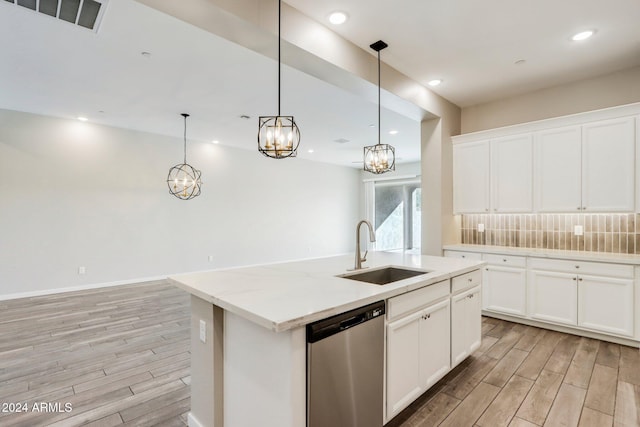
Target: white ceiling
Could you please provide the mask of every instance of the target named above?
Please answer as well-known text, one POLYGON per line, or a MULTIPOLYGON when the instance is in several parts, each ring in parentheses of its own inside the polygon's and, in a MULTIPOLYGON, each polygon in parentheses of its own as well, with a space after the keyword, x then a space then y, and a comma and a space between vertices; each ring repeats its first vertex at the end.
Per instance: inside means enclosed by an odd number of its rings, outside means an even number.
MULTIPOLYGON (((0 108, 74 119, 84 115, 92 122, 119 127, 182 137, 183 120, 179 113, 190 113, 187 136, 189 140, 209 141, 218 140, 222 144, 257 151, 258 116, 277 114, 277 62, 271 59, 131 0, 109 1, 100 29, 96 33, 0 0, 0 48, 3 58, 0 62, 0 108), (241 119, 240 115, 250 115, 250 119, 241 119), (152 53, 149 57, 142 55, 143 51, 152 53)), ((301 130, 302 139, 299 157, 361 168, 362 146, 377 143, 377 128, 369 125, 377 123, 377 105, 287 66, 283 66, 282 115, 293 114, 301 130), (340 137, 350 141, 340 144, 333 141, 340 137)), ((399 162, 420 161, 419 122, 389 110, 382 109, 382 140, 394 144, 399 162), (398 130, 398 135, 388 135, 389 130, 398 130)))
POLYGON ((325 25, 362 48, 372 52, 368 45, 382 38, 390 47, 383 51, 383 61, 417 81, 424 84, 433 79, 443 79, 444 83, 432 90, 461 107, 469 106, 624 69, 640 65, 640 1, 636 0, 451 0, 447 1, 421 0, 286 0, 290 5, 325 25), (335 10, 345 11, 350 19, 339 27, 328 23, 328 15, 335 10), (595 36, 583 42, 572 42, 570 36, 587 29, 597 29, 595 36), (527 60, 524 64, 514 65, 520 59, 527 60))
MULTIPOLYGON (((66 118, 87 116, 91 122, 175 136, 182 136, 182 112, 190 112, 188 139, 203 141, 219 140, 221 144, 252 150, 256 148, 257 116, 277 114, 276 61, 131 0, 109 1, 99 32, 95 33, 0 0, 0 107, 66 118), (244 114, 251 116, 247 121, 238 117, 244 114)), ((391 45, 381 53, 384 62, 422 83, 437 77, 445 82, 433 90, 458 105, 466 106, 640 65, 640 0, 539 0, 532 2, 501 0, 461 0, 438 2, 430 0, 375 1, 361 0, 287 0, 290 4, 370 52, 369 44, 381 38, 391 45), (339 28, 327 23, 328 12, 339 9, 347 12, 351 18, 339 28), (577 44, 568 39, 574 32, 593 27, 599 32, 591 39, 577 44), (513 64, 518 58, 527 60, 522 66, 513 64)), ((295 69, 283 66, 282 114, 294 114, 303 134, 299 157, 353 166, 361 159, 363 146, 377 142, 377 105, 295 69), (350 140, 342 145, 333 141, 341 137, 350 140)), ((410 118, 384 107, 382 113, 382 141, 394 144, 401 163, 420 159, 419 124, 415 114, 410 118), (400 132, 394 136, 387 134, 392 128, 400 132)), ((383 91, 383 105, 398 104, 398 98, 383 91)), ((373 93, 376 86, 366 83, 373 93)))

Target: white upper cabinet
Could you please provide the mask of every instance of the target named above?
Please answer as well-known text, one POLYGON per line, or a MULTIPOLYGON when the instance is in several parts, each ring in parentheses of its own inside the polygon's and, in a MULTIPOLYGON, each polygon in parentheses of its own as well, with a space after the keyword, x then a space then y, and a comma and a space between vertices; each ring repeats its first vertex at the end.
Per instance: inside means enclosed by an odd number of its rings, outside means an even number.
POLYGON ((490 182, 489 161, 489 141, 481 141, 464 144, 455 145, 453 148, 453 175, 454 197, 454 212, 459 213, 476 213, 489 211, 489 186, 490 182))
POLYGON ((491 211, 496 213, 517 212, 531 212, 533 208, 533 189, 532 185, 533 167, 532 135, 528 134, 499 138, 491 141, 490 149, 491 153, 490 169, 491 173, 491 211))
POLYGON ((583 143, 582 148, 582 210, 588 212, 630 212, 634 210, 635 176, 634 170, 635 162, 635 120, 632 116, 619 119, 596 122, 584 125, 582 132, 583 143))
POLYGON ((542 212, 576 212, 581 211, 581 172, 582 168, 581 151, 581 126, 576 126, 538 132, 535 136, 535 210, 542 212))

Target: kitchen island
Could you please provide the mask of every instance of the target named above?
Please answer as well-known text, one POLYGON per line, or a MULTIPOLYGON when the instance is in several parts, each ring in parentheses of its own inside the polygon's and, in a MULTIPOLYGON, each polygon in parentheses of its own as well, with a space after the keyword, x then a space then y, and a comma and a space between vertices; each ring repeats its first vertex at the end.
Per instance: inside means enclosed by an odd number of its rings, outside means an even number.
POLYGON ((425 274, 383 285, 361 282, 342 277, 353 265, 353 255, 348 255, 284 263, 179 275, 169 278, 173 283, 192 294, 191 346, 192 358, 190 426, 214 427, 231 427, 255 425, 285 427, 304 427, 306 423, 306 324, 378 301, 385 300, 447 280, 479 269, 484 264, 478 261, 396 253, 375 252, 370 254, 366 265, 369 269, 390 266, 429 271, 425 274))

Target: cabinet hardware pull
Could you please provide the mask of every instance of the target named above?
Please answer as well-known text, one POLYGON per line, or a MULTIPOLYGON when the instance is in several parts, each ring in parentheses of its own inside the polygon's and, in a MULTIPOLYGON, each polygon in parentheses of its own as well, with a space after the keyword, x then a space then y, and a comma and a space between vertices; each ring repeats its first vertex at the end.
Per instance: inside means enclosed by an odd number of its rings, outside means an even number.
POLYGON ((485 271, 489 271, 489 269, 487 268, 485 268, 485 271))
POLYGON ((576 281, 577 280, 575 276, 572 280, 576 281))
POLYGON ((507 262, 507 259, 503 259, 503 262, 507 262))
POLYGON ((579 281, 583 281, 583 279, 582 278, 578 278, 579 281))
POLYGON ((473 279, 472 278, 468 278, 468 281, 471 282, 472 282, 473 279))
POLYGON ((578 269, 581 267, 579 265, 575 265, 575 268, 578 269))
POLYGON ((577 210, 581 210, 581 207, 577 207, 577 210))

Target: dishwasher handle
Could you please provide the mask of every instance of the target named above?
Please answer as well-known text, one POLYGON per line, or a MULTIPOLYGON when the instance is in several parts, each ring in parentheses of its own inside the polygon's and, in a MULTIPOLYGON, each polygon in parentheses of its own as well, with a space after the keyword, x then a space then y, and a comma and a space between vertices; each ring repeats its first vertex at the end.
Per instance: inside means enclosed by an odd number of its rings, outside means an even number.
POLYGON ((381 301, 357 309, 321 320, 307 325, 307 343, 313 343, 348 329, 385 314, 385 302, 381 301))
POLYGON ((357 325, 366 321, 367 317, 366 313, 362 313, 360 314, 347 319, 340 322, 339 326, 341 331, 345 330, 349 328, 357 325))

